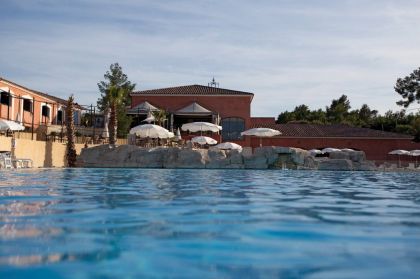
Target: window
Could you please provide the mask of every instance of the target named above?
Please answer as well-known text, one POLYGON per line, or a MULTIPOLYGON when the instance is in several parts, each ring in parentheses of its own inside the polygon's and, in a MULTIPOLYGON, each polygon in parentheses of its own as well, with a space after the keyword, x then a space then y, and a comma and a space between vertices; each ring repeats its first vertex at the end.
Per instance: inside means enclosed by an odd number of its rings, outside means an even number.
POLYGON ((63 122, 63 112, 62 110, 58 110, 57 115, 57 122, 60 124, 64 123, 63 122))
POLYGON ((28 99, 23 99, 23 110, 28 112, 32 112, 32 100, 28 99))
POLYGON ((74 111, 73 114, 74 123, 75 125, 79 125, 79 115, 78 111, 74 111))
POLYGON ((50 108, 48 106, 44 105, 42 107, 42 116, 47 117, 51 116, 50 115, 50 108))
POLYGON ((223 129, 222 130, 222 139, 225 140, 234 140, 241 139, 241 137, 240 133, 244 131, 245 129, 245 122, 242 118, 238 118, 232 117, 230 118, 226 118, 222 119, 221 124, 223 129))
POLYGON ((10 106, 10 98, 9 93, 5 92, 1 92, 1 94, 0 103, 4 105, 10 106))

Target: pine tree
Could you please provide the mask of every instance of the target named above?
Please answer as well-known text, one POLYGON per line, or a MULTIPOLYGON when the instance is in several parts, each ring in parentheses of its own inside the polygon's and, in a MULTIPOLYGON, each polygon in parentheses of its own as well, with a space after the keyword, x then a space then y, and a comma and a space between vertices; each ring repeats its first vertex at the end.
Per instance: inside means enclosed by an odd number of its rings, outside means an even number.
POLYGON ((405 107, 406 108, 412 103, 416 101, 420 104, 420 67, 419 69, 414 70, 411 74, 402 79, 403 78, 398 79, 394 88, 397 93, 404 99, 397 102, 397 104, 405 107))

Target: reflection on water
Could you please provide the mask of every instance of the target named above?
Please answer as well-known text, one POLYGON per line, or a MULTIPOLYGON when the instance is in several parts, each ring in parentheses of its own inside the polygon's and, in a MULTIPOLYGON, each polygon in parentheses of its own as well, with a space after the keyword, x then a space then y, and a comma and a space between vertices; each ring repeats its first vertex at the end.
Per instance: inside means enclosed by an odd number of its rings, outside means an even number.
POLYGON ((124 276, 143 277, 176 277, 187 268, 191 277, 267 277, 283 278, 312 277, 341 277, 414 278, 419 275, 420 245, 420 175, 413 173, 314 172, 306 171, 193 170, 94 169, 0 171, 0 273, 10 276, 53 277, 120 277, 124 276))

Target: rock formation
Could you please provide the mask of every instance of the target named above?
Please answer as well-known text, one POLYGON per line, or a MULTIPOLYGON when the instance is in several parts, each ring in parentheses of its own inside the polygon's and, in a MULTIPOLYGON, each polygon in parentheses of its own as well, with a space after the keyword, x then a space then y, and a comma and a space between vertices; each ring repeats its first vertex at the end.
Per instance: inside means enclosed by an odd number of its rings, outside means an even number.
POLYGON ((148 168, 197 168, 220 169, 289 169, 330 170, 376 170, 375 166, 372 162, 366 161, 364 152, 360 151, 349 151, 333 152, 329 154, 329 157, 314 157, 307 151, 299 148, 283 147, 271 147, 271 146, 256 148, 253 153, 249 152, 240 152, 235 150, 201 149, 170 147, 143 148, 131 145, 111 146, 113 145, 102 145, 83 149, 78 159, 78 166, 83 167, 125 167, 148 168))

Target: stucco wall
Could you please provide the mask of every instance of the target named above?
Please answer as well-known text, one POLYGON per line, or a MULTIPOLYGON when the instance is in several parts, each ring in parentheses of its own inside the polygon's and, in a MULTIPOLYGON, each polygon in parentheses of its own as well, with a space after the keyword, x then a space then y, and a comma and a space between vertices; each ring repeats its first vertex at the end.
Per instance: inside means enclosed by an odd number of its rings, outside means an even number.
MULTIPOLYGON (((25 158, 32 159, 34 167, 63 167, 66 165, 65 160, 65 155, 66 147, 65 143, 50 142, 40 141, 34 141, 26 139, 16 139, 16 149, 15 153, 17 158, 25 158)), ((0 151, 11 151, 11 138, 9 137, 0 136, 0 151)), ((77 154, 79 154, 84 145, 82 144, 76 144, 76 148, 77 154)))

